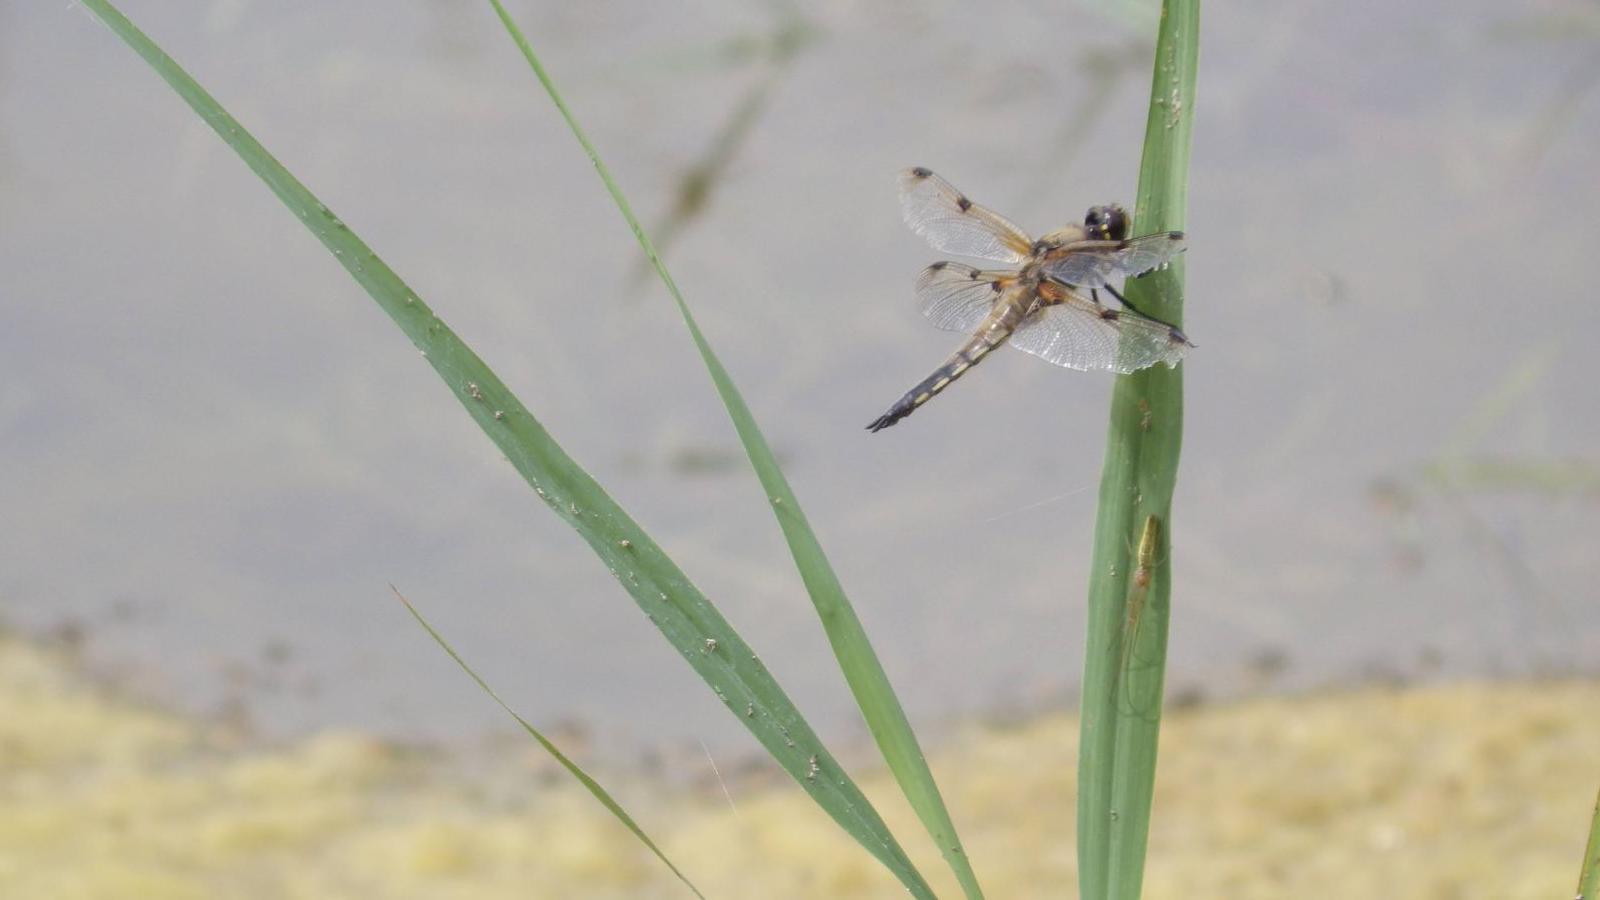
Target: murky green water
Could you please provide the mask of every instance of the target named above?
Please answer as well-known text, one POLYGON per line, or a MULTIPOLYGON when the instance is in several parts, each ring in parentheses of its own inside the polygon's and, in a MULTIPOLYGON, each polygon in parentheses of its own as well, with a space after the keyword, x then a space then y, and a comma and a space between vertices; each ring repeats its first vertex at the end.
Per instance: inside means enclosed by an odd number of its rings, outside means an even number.
MULTIPOLYGON (((406 735, 469 734, 503 722, 392 601, 385 583, 397 583, 518 707, 540 722, 582 719, 606 736, 720 744, 743 739, 574 535, 544 511, 355 285, 234 158, 130 53, 71 4, 0 2, 0 505, 0 617, 31 629, 79 625, 92 657, 128 685, 193 708, 245 710, 270 734, 347 721, 406 735)), ((1592 667, 1600 642, 1595 591, 1600 390, 1592 370, 1600 84, 1600 17, 1592 3, 1291 6, 1214 4, 1206 10, 1190 204, 1188 430, 1174 519, 1173 690, 1216 693, 1396 676, 1592 667)), ((657 222, 679 207, 668 262, 774 444, 917 721, 1062 703, 1077 681, 1086 562, 1110 380, 1001 352, 911 419, 877 436, 861 429, 955 346, 914 312, 911 279, 934 255, 900 225, 893 172, 926 164, 1036 233, 1077 218, 1090 203, 1131 199, 1146 105, 1149 24, 1138 16, 1058 4, 827 6, 799 28, 765 4, 522 5, 515 10, 638 208, 657 222)), ((485 4, 452 2, 126 4, 126 8, 419 290, 715 599, 827 732, 855 728, 849 701, 766 506, 677 316, 661 290, 639 276, 633 241, 485 4)))

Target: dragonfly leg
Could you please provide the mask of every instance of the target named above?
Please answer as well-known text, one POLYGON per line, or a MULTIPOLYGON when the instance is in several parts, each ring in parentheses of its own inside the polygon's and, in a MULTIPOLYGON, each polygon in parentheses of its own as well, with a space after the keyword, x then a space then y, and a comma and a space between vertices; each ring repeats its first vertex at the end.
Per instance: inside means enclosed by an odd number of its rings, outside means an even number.
MULTIPOLYGON (((1147 314, 1130 303, 1119 291, 1107 284, 1105 288, 1121 305, 1134 312, 1139 316, 1167 327, 1186 343, 1192 344, 1180 329, 1163 320, 1147 314)), ((1096 293, 1091 289, 1092 296, 1096 293)), ((1096 303, 1098 299, 1096 295, 1096 303)))

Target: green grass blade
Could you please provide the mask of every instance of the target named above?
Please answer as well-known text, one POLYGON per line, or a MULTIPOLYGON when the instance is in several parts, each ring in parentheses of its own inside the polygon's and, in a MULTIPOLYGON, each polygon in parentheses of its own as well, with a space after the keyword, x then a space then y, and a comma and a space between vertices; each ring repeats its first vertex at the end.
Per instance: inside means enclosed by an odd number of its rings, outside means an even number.
POLYGON ((501 20, 589 158, 648 259, 673 298, 734 425, 775 514, 847 682, 894 777, 970 898, 980 898, 982 893, 947 810, 907 718, 834 571, 747 405, 702 333, 667 268, 603 161, 557 90, 531 46, 499 0, 490 0, 501 20))
POLYGON ((539 496, 589 544, 667 639, 774 758, 820 806, 902 881, 915 897, 934 896, 867 799, 839 765, 741 637, 656 544, 554 440, 503 383, 404 282, 167 55, 106 0, 82 0, 89 9, 146 62, 217 133, 311 231, 423 353, 448 388, 539 496))
POLYGON ((1600 900, 1600 795, 1597 795, 1596 803, 1581 869, 1578 889, 1576 894, 1577 900, 1600 900))
POLYGON ((567 757, 555 744, 508 705, 488 683, 471 667, 398 589, 390 585, 391 590, 421 627, 496 704, 516 721, 523 730, 533 738, 631 832, 698 897, 705 900, 704 895, 698 889, 659 848, 617 801, 601 785, 567 757))
MULTIPOLYGON (((1170 507, 1182 443, 1182 368, 1156 366, 1116 380, 1097 516, 1090 584, 1079 759, 1078 832, 1080 896, 1088 900, 1131 900, 1140 896, 1154 778, 1165 663, 1171 578, 1169 550, 1172 527, 1170 507), (1160 522, 1148 587, 1130 594, 1136 544, 1150 515, 1160 522), (1121 677, 1121 636, 1134 595, 1143 603, 1135 640, 1129 641, 1126 677, 1121 677)), ((1158 35, 1149 112, 1140 173, 1134 229, 1139 234, 1184 228, 1198 48, 1199 0, 1164 0, 1158 35)), ((1181 327, 1184 268, 1182 258, 1169 268, 1131 281, 1125 293, 1136 307, 1181 327)))

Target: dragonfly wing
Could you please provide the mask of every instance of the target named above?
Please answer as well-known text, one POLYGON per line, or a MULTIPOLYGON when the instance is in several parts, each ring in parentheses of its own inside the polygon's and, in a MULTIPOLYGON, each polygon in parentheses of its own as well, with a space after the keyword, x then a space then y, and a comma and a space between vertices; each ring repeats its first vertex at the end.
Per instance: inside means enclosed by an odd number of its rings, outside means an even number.
POLYGON ((927 169, 919 167, 905 170, 901 176, 901 197, 904 220, 913 231, 922 236, 937 250, 955 255, 1019 265, 1030 254, 1033 242, 1024 231, 1000 215, 968 199, 948 182, 927 169))
POLYGON ((1069 284, 1089 288, 1102 288, 1114 279, 1135 277, 1169 262, 1185 249, 1185 238, 1182 232, 1167 232, 1120 241, 1085 241, 1069 244, 1050 254, 1040 265, 1049 278, 1069 284))
POLYGON ((1160 362, 1173 367, 1181 360, 1189 345, 1180 331, 1127 310, 1107 309, 1076 293, 1064 291, 1060 302, 1037 309, 1014 331, 1009 341, 1012 346, 1060 366, 1080 370, 1106 370, 1127 374, 1160 362))
POLYGON ((916 291, 921 311, 935 327, 945 330, 971 334, 981 326, 1004 291, 1016 279, 1012 274, 988 272, 954 262, 937 262, 924 269, 916 283, 916 291))

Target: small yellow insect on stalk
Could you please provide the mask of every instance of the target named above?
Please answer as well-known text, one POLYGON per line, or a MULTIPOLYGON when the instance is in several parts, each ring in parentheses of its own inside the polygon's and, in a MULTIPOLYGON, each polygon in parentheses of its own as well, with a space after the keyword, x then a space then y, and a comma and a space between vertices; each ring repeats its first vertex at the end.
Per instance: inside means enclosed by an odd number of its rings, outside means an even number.
POLYGON ((1123 624, 1117 693, 1125 692, 1145 602, 1156 564, 1156 554, 1160 538, 1160 519, 1153 514, 1146 519, 1141 537, 1135 554, 1136 566, 1130 579, 1125 606, 1126 616, 1123 624))

